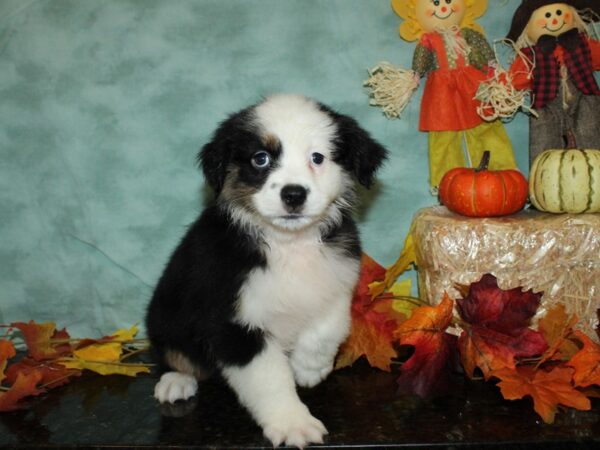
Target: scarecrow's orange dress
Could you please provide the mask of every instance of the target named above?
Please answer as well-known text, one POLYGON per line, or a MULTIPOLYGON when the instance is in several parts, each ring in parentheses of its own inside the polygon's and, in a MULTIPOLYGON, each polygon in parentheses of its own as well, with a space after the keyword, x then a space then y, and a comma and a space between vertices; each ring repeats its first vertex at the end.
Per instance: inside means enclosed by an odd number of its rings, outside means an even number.
POLYGON ((474 99, 476 93, 479 86, 487 77, 487 62, 493 59, 494 55, 484 37, 476 31, 468 28, 464 28, 456 33, 464 39, 469 49, 466 55, 459 51, 454 55, 447 49, 444 37, 438 32, 427 33, 422 36, 415 52, 413 63, 413 69, 421 76, 427 76, 421 104, 419 130, 424 131, 459 131, 473 128, 484 122, 477 113, 478 101, 474 99))

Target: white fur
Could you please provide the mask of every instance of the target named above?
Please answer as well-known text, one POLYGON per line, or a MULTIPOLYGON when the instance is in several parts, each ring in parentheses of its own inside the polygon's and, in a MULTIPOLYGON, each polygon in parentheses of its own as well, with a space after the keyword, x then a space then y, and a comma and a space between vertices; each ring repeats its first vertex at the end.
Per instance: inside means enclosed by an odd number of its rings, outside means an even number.
POLYGON ((283 155, 278 161, 278 168, 272 171, 262 189, 254 195, 253 201, 258 213, 273 225, 286 229, 298 229, 310 225, 333 212, 335 201, 350 184, 350 179, 339 166, 332 161, 333 141, 336 131, 336 127, 329 115, 319 109, 313 101, 300 96, 280 95, 272 97, 257 107, 255 112, 256 122, 264 134, 274 136, 283 144, 283 155), (290 220, 281 218, 288 214, 281 200, 280 191, 287 184, 297 184, 308 190, 308 196, 302 212, 303 217, 290 220), (311 156, 315 151, 325 156, 324 162, 318 166, 311 162, 311 156))
POLYGON ((325 328, 319 334, 331 334, 336 346, 345 338, 349 330, 350 303, 354 286, 358 276, 359 262, 337 253, 335 248, 327 247, 320 241, 318 229, 315 227, 287 235, 281 232, 273 231, 265 236, 265 251, 267 259, 267 268, 253 270, 240 293, 238 316, 240 323, 265 330, 277 340, 285 351, 293 350, 302 334, 314 328, 325 328), (326 322, 330 326, 322 326, 320 322, 326 322))
POLYGON ((295 389, 293 376, 286 356, 277 343, 271 340, 264 351, 252 360, 250 364, 240 368, 232 367, 223 368, 223 373, 228 382, 237 393, 241 403, 246 406, 262 429, 265 436, 275 447, 283 443, 301 448, 310 443, 322 443, 327 430, 321 422, 310 414, 309 410, 300 400, 295 389))
POLYGON ((161 377, 159 381, 155 386, 154 397, 162 403, 167 402, 174 403, 178 400, 187 400, 195 395, 198 387, 196 378, 190 375, 179 372, 166 372, 161 377))

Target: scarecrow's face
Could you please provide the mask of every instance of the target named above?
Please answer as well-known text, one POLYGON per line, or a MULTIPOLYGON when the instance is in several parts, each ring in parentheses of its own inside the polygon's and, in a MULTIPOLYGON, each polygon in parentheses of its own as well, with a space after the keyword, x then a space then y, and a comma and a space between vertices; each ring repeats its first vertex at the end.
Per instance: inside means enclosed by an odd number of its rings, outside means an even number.
POLYGON ((422 27, 427 32, 431 32, 437 29, 447 29, 456 26, 460 26, 466 12, 465 0, 416 0, 415 10, 417 20, 422 27))
POLYGON ((558 36, 565 32, 574 28, 574 12, 571 6, 564 3, 554 3, 539 8, 533 12, 525 29, 528 37, 534 44, 543 35, 547 35, 558 36))

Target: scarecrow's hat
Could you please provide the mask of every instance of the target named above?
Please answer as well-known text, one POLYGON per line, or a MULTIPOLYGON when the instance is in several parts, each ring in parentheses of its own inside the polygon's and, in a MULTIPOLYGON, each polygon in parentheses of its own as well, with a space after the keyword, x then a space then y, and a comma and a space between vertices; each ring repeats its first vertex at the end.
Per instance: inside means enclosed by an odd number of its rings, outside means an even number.
POLYGON ((511 28, 507 36, 507 38, 513 41, 517 40, 523 32, 533 12, 541 7, 556 3, 564 3, 569 5, 578 10, 582 10, 589 9, 599 16, 600 16, 600 0, 523 0, 521 5, 517 9, 513 17, 511 28))

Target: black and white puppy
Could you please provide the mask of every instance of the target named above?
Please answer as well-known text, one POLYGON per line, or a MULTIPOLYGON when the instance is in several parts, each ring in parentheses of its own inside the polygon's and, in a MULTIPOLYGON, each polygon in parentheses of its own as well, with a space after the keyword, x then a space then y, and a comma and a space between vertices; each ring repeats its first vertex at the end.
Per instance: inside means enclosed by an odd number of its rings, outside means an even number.
POLYGON ((312 387, 330 374, 338 347, 349 333, 351 298, 358 278, 361 251, 357 229, 350 213, 355 198, 353 177, 366 186, 371 184, 375 172, 386 157, 386 150, 369 136, 352 118, 337 113, 319 103, 298 95, 275 95, 230 117, 220 125, 210 142, 200 151, 199 160, 206 179, 215 192, 215 200, 191 227, 173 254, 156 288, 147 313, 147 329, 153 347, 165 371, 155 389, 155 397, 161 402, 173 402, 193 396, 197 390, 197 380, 216 369, 220 372, 275 447, 283 443, 298 447, 322 442, 326 429, 299 399, 295 385, 312 387))

